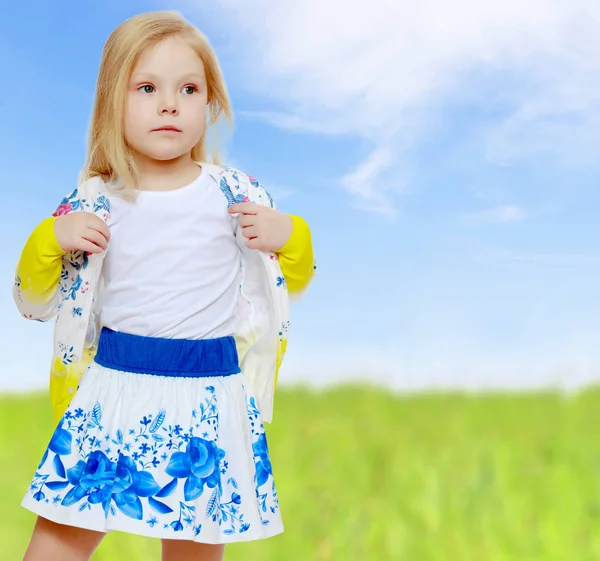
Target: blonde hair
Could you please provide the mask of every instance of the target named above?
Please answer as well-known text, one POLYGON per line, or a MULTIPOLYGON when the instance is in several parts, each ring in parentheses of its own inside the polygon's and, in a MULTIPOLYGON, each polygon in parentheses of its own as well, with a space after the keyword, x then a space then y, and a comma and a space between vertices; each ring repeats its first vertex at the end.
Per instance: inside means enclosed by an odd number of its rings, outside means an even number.
POLYGON ((202 137, 192 150, 192 157, 195 161, 219 163, 216 126, 223 117, 231 125, 233 120, 231 105, 224 80, 215 54, 207 38, 195 27, 186 21, 177 11, 157 11, 139 14, 121 23, 110 35, 104 47, 98 75, 89 133, 87 158, 81 179, 85 180, 97 176, 108 182, 118 181, 124 187, 123 193, 127 198, 134 193, 133 189, 137 183, 138 173, 132 152, 124 137, 124 116, 126 95, 129 80, 140 55, 144 50, 166 38, 177 35, 185 39, 202 60, 205 70, 208 92, 207 127, 202 137), (207 133, 212 133, 214 142, 210 156, 207 152, 207 133))

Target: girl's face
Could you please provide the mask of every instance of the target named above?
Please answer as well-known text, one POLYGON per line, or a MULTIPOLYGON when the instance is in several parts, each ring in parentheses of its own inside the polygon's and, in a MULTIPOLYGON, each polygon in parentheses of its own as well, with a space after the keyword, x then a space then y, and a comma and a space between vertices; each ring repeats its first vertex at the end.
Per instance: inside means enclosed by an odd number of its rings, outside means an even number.
POLYGON ((172 160, 190 152, 203 135, 205 129, 207 102, 207 88, 204 67, 201 59, 191 47, 181 37, 173 36, 163 40, 142 53, 134 69, 129 83, 125 111, 125 138, 136 153, 150 159, 162 161, 172 160))

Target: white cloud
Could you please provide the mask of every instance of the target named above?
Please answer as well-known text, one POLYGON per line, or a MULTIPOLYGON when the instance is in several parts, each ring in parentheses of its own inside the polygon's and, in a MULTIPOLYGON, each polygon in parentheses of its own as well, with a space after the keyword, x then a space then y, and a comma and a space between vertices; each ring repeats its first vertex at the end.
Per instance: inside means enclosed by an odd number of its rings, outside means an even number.
POLYGON ((386 146, 382 146, 374 151, 351 172, 344 176, 341 181, 342 186, 349 192, 353 194, 358 198, 360 208, 394 217, 394 209, 385 195, 385 190, 381 190, 381 185, 376 183, 383 171, 391 167, 394 159, 391 150, 386 146))
POLYGON ((239 52, 235 53, 244 86, 274 101, 281 110, 265 112, 259 108, 245 112, 291 130, 354 135, 368 142, 364 158, 341 182, 356 197, 357 203, 372 211, 390 214, 389 193, 397 187, 390 185, 374 190, 379 174, 395 168, 402 161, 404 149, 421 140, 447 103, 460 102, 503 107, 504 117, 486 133, 486 145, 481 147, 491 161, 501 164, 545 150, 569 166, 594 156, 600 140, 600 74, 597 54, 600 50, 600 4, 595 0, 454 0, 423 0, 417 3, 403 0, 222 0, 218 5, 233 41, 240 41, 239 52), (374 170, 367 183, 356 183, 370 167, 374 170))
POLYGON ((506 223, 520 221, 524 219, 526 215, 525 211, 521 207, 514 205, 507 205, 503 206, 499 206, 481 211, 464 215, 463 220, 469 224, 496 223, 506 223))

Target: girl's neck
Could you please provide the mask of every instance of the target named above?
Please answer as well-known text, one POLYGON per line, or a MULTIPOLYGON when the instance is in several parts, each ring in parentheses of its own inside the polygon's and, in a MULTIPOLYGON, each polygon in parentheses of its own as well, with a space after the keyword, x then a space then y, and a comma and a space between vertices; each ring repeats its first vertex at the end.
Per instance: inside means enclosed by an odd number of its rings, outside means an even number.
POLYGON ((186 186, 195 180, 201 173, 201 169, 196 162, 193 161, 190 154, 186 154, 178 158, 166 161, 155 160, 141 155, 136 155, 135 159, 139 174, 138 189, 148 191, 163 191, 174 190, 186 186))

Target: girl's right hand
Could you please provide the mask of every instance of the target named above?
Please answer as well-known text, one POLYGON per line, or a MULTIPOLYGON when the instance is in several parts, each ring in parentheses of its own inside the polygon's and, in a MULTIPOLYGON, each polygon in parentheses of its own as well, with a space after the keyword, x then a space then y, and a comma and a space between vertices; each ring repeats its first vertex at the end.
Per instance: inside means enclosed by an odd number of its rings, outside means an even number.
POLYGON ((110 236, 110 232, 106 224, 102 219, 95 215, 87 212, 75 212, 70 214, 57 217, 54 224, 55 235, 58 243, 65 253, 72 251, 79 250, 94 254, 100 253, 107 249, 110 236))

